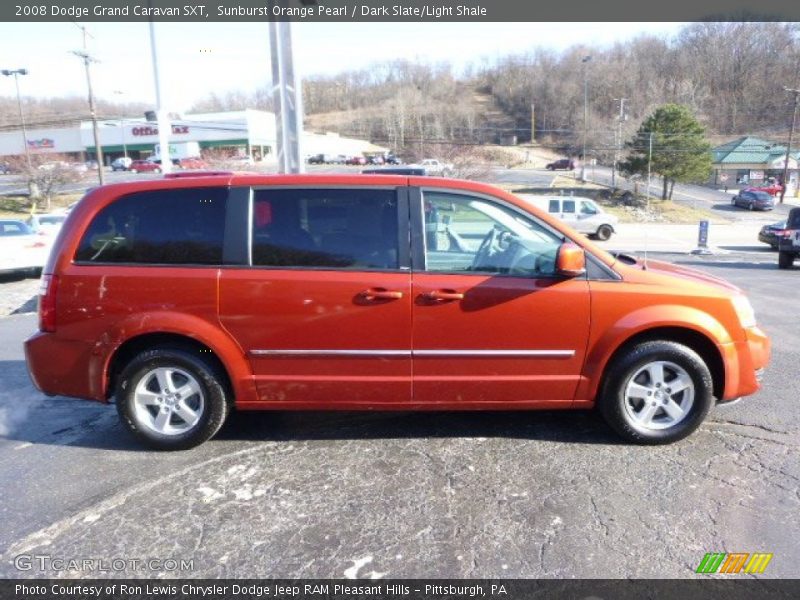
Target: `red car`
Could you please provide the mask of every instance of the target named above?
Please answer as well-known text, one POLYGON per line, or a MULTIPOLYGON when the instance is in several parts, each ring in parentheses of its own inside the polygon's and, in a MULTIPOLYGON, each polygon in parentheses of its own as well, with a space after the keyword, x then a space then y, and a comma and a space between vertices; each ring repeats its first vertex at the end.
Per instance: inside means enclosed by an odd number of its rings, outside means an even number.
POLYGON ((771 183, 767 185, 761 186, 750 186, 741 191, 754 192, 764 192, 772 196, 779 195, 782 189, 781 183, 775 183, 771 183))
POLYGON ((189 158, 185 158, 177 160, 177 166, 182 169, 199 170, 208 168, 208 164, 201 159, 196 157, 189 158))
POLYGON ((146 160, 133 160, 128 170, 134 173, 146 172, 150 172, 161 173, 161 166, 154 162, 146 160))
POLYGON ((218 172, 108 185, 92 189, 70 212, 44 270, 39 301, 39 331, 25 342, 26 361, 34 383, 42 392, 115 403, 123 423, 141 442, 159 449, 189 448, 214 436, 231 410, 433 410, 598 409, 626 440, 652 444, 680 440, 698 427, 713 405, 755 393, 770 352, 769 340, 757 326, 753 309, 742 291, 716 277, 671 264, 610 255, 564 224, 504 190, 476 182, 392 175, 261 175, 218 172))
POLYGON ((367 164, 367 159, 363 156, 352 156, 346 160, 346 164, 351 165, 356 165, 361 166, 367 164))

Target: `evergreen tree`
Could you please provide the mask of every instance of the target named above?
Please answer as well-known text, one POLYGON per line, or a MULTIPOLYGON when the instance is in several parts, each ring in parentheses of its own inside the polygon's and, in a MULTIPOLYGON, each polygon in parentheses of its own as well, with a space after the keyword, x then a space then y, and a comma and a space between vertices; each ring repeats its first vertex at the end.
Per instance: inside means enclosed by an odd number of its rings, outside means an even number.
POLYGON ((651 173, 663 177, 662 199, 671 198, 675 182, 701 182, 707 179, 712 167, 711 144, 705 139, 705 129, 686 106, 675 104, 667 104, 660 107, 643 121, 633 139, 626 144, 630 154, 621 165, 621 170, 629 174, 647 175, 649 161, 651 173))

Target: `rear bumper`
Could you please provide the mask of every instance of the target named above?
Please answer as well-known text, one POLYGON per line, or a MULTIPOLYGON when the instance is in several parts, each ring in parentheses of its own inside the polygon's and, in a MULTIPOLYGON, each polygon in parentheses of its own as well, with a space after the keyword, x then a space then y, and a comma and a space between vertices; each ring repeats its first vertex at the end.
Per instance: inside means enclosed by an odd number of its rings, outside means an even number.
POLYGON ((726 366, 725 389, 721 402, 726 402, 735 400, 741 397, 753 394, 760 389, 763 372, 769 361, 771 350, 770 339, 757 327, 745 328, 745 340, 726 344, 723 348, 726 366))
POLYGON ((93 400, 105 401, 98 385, 92 385, 92 381, 102 381, 102 372, 95 372, 102 363, 90 344, 83 342, 61 339, 50 333, 38 332, 25 341, 24 346, 26 361, 29 374, 35 386, 47 395, 60 395, 93 400))

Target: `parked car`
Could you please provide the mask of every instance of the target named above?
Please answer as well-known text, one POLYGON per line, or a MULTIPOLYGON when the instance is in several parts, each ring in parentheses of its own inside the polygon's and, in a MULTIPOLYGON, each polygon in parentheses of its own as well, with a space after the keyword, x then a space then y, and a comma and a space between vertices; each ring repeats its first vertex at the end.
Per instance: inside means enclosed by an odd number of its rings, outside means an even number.
POLYGON ((751 186, 746 188, 742 191, 763 192, 769 194, 770 196, 774 196, 779 195, 783 188, 780 183, 775 182, 771 182, 760 186, 751 186))
POLYGON ((786 220, 778 221, 778 222, 766 225, 761 228, 758 235, 758 240, 769 245, 774 249, 778 249, 779 238, 783 237, 786 227, 786 220))
POLYGON ((425 169, 428 175, 445 176, 453 171, 453 164, 444 162, 437 159, 423 159, 418 166, 419 166, 425 169))
POLYGON ((204 169, 208 168, 207 163, 200 158, 196 157, 188 157, 186 158, 182 158, 177 160, 176 167, 183 169, 190 169, 195 170, 200 169, 204 169))
POLYGON ((125 171, 129 169, 133 161, 130 157, 119 157, 111 162, 112 171, 125 171))
POLYGON ((394 165, 398 165, 402 164, 402 160, 397 156, 391 153, 386 155, 385 159, 384 159, 386 164, 394 165))
POLYGON ((151 161, 145 160, 133 160, 128 170, 134 173, 146 172, 150 172, 161 173, 161 165, 157 163, 151 161))
POLYGON ((9 163, 4 162, 0 162, 0 175, 4 175, 9 174, 13 171, 9 163))
POLYGON ((386 159, 380 155, 372 155, 367 158, 367 164, 374 165, 382 165, 386 163, 386 159))
POLYGON ((60 229, 66 219, 66 213, 43 213, 33 215, 27 219, 26 223, 34 233, 49 235, 55 235, 60 229))
POLYGON ((568 158, 563 158, 547 164, 545 169, 552 170, 572 170, 576 168, 575 163, 572 159, 568 158))
POLYGON ((0 223, 0 274, 29 274, 37 272, 45 266, 51 243, 44 237, 36 234, 27 224, 20 220, 2 219, 0 223))
POLYGON ((746 208, 750 210, 772 210, 774 207, 774 198, 767 193, 762 191, 752 191, 744 190, 733 196, 731 202, 733 206, 746 208))
POLYGON ((317 154, 310 156, 307 160, 308 164, 324 164, 326 163, 325 156, 324 154, 317 154))
POLYGON ((592 199, 583 197, 563 196, 541 196, 526 194, 519 194, 519 196, 567 224, 577 231, 586 235, 592 236, 599 240, 604 241, 608 240, 615 231, 619 221, 618 217, 606 212, 592 199))
POLYGON ((786 224, 786 228, 783 232, 778 241, 778 265, 780 269, 788 269, 792 267, 796 258, 800 255, 800 207, 795 207, 790 210, 786 224))
POLYGON ((124 426, 146 445, 161 449, 191 448, 216 434, 233 406, 240 410, 587 409, 597 406, 611 426, 629 441, 652 444, 681 440, 699 426, 715 402, 728 402, 756 392, 770 353, 770 340, 758 329, 751 305, 742 291, 718 278, 680 266, 611 255, 529 203, 501 189, 471 181, 440 181, 404 176, 367 177, 360 175, 269 176, 211 173, 102 186, 88 192, 66 222, 43 275, 39 301, 39 331, 24 343, 31 378, 42 392, 115 403, 124 426))
POLYGON ((361 166, 367 164, 367 159, 363 156, 351 156, 346 160, 346 164, 350 165, 354 165, 361 166))

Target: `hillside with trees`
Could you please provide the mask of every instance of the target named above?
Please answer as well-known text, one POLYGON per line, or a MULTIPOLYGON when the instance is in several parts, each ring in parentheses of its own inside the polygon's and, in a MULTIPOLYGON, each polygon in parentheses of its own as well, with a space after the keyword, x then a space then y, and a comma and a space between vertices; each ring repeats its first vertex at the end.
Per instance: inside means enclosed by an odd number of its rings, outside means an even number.
MULTIPOLYGON (((330 76, 310 76, 302 82, 308 129, 333 131, 370 139, 401 151, 416 148, 423 143, 476 144, 531 140, 531 103, 535 104, 536 141, 562 152, 576 152, 582 146, 584 74, 588 83, 587 145, 590 156, 609 162, 618 143, 619 98, 625 98, 625 120, 621 123, 622 140, 630 140, 644 119, 660 106, 670 103, 685 106, 698 120, 712 140, 744 134, 758 134, 780 142, 787 136, 792 106, 782 87, 800 85, 800 23, 715 23, 687 24, 672 38, 645 35, 601 49, 577 44, 562 52, 540 49, 457 70, 447 64, 421 64, 404 60, 388 61, 330 76)), ((45 100, 24 99, 26 114, 32 125, 87 118, 86 99, 76 97, 45 100)), ((266 88, 254 93, 212 93, 196 103, 191 112, 233 110, 245 108, 272 109, 270 90, 266 88)), ((123 114, 140 114, 147 107, 99 102, 98 115, 109 119, 123 114)), ((17 127, 16 98, 0 96, 0 128, 17 127)))

